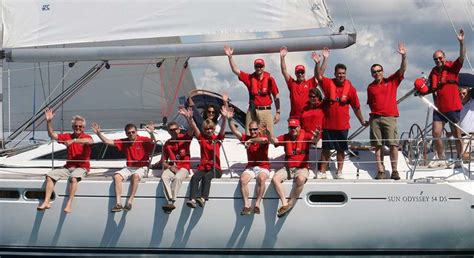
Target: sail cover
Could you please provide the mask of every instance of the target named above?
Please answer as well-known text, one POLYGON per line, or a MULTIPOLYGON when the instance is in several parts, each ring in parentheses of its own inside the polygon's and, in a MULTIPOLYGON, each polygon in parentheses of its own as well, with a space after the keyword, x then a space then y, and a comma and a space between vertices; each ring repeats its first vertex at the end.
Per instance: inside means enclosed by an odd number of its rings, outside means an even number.
POLYGON ((323 0, 166 0, 141 0, 137 1, 121 0, 77 0, 73 1, 59 0, 2 0, 3 38, 2 48, 12 48, 109 41, 146 38, 201 35, 228 33, 279 31, 327 27, 332 23, 323 0))

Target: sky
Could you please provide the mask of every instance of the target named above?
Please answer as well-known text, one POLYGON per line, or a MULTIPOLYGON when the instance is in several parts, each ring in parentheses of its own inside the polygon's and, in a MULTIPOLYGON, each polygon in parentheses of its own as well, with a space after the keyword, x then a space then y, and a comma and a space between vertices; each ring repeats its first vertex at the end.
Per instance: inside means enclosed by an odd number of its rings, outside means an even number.
MULTIPOLYGON (((445 50, 448 60, 455 60, 459 55, 459 45, 450 18, 456 29, 464 28, 466 36, 465 42, 469 61, 474 64, 474 0, 456 0, 444 1, 436 0, 432 1, 422 0, 392 0, 380 1, 371 0, 357 1, 327 0, 326 4, 337 28, 342 24, 348 32, 357 31, 357 43, 346 49, 331 50, 329 64, 326 72, 327 76, 333 76, 333 68, 336 63, 344 63, 348 67, 347 76, 357 89, 364 118, 369 119, 366 89, 368 84, 373 80, 370 74, 370 66, 375 63, 383 64, 386 77, 400 68, 401 57, 396 51, 399 42, 405 42, 408 52, 408 68, 398 92, 398 98, 413 88, 413 81, 424 73, 428 75, 433 65, 432 54, 437 49, 445 50), (351 14, 354 22, 350 19, 351 14)), ((197 87, 228 94, 234 103, 246 111, 248 100, 248 94, 245 87, 230 70, 226 56, 208 58, 192 58, 190 62, 197 87)), ((280 97, 282 104, 282 120, 276 127, 276 133, 283 133, 287 130, 285 121, 288 117, 289 109, 288 91, 280 71, 279 54, 235 56, 235 61, 242 71, 253 72, 253 60, 257 57, 263 57, 266 61, 266 70, 274 76, 280 89, 280 97)), ((413 123, 417 123, 424 127, 427 113, 427 106, 419 97, 411 97, 399 105, 400 116, 398 122, 398 134, 408 130, 413 123)), ((290 72, 296 64, 304 64, 311 72, 314 65, 309 52, 290 52, 285 58, 290 72)), ((357 129, 360 125, 351 110, 351 132, 357 129)), ((466 60, 461 72, 474 73, 466 60)), ((356 139, 362 141, 368 140, 368 129, 356 139)))

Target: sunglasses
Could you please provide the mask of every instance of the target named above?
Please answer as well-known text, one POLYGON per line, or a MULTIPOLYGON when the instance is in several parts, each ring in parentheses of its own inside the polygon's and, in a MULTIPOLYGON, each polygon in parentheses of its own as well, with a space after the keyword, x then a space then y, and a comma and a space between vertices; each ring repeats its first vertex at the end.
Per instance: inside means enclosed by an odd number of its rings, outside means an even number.
POLYGON ((381 72, 384 70, 374 70, 373 69, 372 74, 376 74, 381 72))
POLYGON ((262 65, 255 65, 254 68, 256 69, 265 67, 262 65))
POLYGON ((81 129, 85 127, 82 125, 73 125, 74 129, 75 128, 81 129))
POLYGON ((291 129, 289 130, 293 130, 297 129, 297 127, 291 126, 287 128, 291 129))
POLYGON ((177 128, 169 128, 169 131, 174 131, 179 130, 179 127, 175 127, 177 128))
POLYGON ((298 75, 302 75, 306 73, 303 71, 299 71, 294 74, 298 75))
POLYGON ((216 112, 213 110, 208 110, 207 113, 211 114, 215 114, 216 112))
POLYGON ((204 128, 204 130, 209 131, 209 130, 213 130, 216 128, 212 127, 206 127, 208 128, 204 128))
POLYGON ((132 134, 136 134, 136 131, 127 131, 126 134, 128 135, 132 134))
POLYGON ((441 60, 444 58, 442 57, 434 57, 433 59, 434 61, 441 60))
POLYGON ((315 95, 309 95, 309 98, 317 98, 317 96, 315 95))
POLYGON ((260 129, 258 128, 249 128, 249 131, 257 131, 260 129))

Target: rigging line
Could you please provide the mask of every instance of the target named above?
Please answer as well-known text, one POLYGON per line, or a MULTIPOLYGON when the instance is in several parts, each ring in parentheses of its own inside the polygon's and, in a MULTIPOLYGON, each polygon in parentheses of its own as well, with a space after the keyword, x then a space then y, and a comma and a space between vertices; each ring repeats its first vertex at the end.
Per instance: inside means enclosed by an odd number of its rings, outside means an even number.
MULTIPOLYGON (((468 22, 471 28, 471 31, 474 31, 474 18, 472 16, 472 8, 470 7, 469 0, 464 0, 465 8, 463 8, 466 16, 468 20, 468 22)), ((474 2, 472 4, 474 7, 474 2)))
POLYGON ((178 83, 175 90, 172 102, 171 101, 171 106, 168 106, 166 116, 169 117, 172 110, 171 110, 174 106, 176 102, 178 94, 182 86, 183 81, 186 70, 187 70, 189 57, 187 57, 183 65, 179 78, 178 83))
POLYGON ((64 75, 55 87, 52 92, 48 95, 47 100, 46 97, 44 101, 41 105, 42 108, 46 103, 51 101, 51 98, 54 93, 62 83, 66 77, 73 68, 69 68, 65 75, 64 75))
MULTIPOLYGON (((444 2, 444 0, 441 0, 444 10, 449 19, 453 29, 456 35, 458 35, 458 33, 453 21, 447 10, 446 6, 444 2)), ((467 62, 472 71, 474 71, 474 69, 466 53, 465 55, 465 59, 467 62)))
MULTIPOLYGON (((24 68, 14 69, 10 70, 13 72, 24 71, 29 70, 33 70, 37 68, 35 67, 27 67, 29 68, 24 68)), ((50 67, 53 67, 58 66, 63 64, 58 64, 56 65, 50 65, 50 67)), ((2 71, 2 75, 4 73, 8 73, 6 71, 2 71)), ((39 68, 42 68, 42 66, 39 66, 39 68)), ((44 67, 46 67, 45 65, 44 67)))
POLYGON ((164 91, 165 83, 164 76, 164 72, 162 68, 161 70, 161 66, 157 68, 159 69, 159 70, 160 84, 161 84, 159 88, 160 88, 160 94, 163 100, 159 101, 161 109, 161 113, 162 119, 165 115, 165 110, 166 106, 165 103, 166 97, 164 91))
POLYGON ((354 20, 348 4, 347 1, 348 0, 344 0, 346 8, 349 14, 352 24, 353 27, 355 32, 357 32, 357 28, 356 28, 354 20))
POLYGON ((46 93, 45 91, 43 78, 42 74, 42 70, 39 62, 38 61, 39 71, 40 79, 42 87, 43 93, 43 97, 45 102, 46 100, 46 93))

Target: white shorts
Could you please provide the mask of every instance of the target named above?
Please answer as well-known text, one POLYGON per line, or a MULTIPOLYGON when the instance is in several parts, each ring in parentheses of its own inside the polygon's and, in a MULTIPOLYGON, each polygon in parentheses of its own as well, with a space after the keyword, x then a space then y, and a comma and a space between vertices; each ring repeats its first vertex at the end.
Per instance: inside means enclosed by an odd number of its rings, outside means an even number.
POLYGON ((143 176, 144 178, 146 172, 148 169, 148 167, 124 167, 124 168, 114 173, 114 175, 117 174, 121 175, 124 181, 130 180, 131 176, 138 173, 140 181, 143 176))
POLYGON ((260 173, 265 173, 267 176, 268 179, 270 176, 270 171, 268 169, 259 167, 257 166, 253 166, 255 167, 251 167, 244 170, 242 174, 245 173, 249 174, 252 178, 256 178, 260 173))

